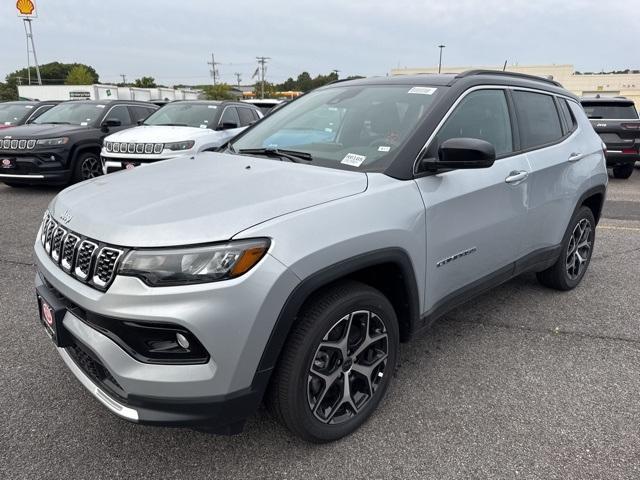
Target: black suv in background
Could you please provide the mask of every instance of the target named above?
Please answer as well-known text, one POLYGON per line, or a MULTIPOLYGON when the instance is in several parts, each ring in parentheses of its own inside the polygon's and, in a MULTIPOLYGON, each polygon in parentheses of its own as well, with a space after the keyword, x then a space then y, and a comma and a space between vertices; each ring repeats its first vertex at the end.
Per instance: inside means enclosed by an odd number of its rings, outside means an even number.
POLYGON ((26 124, 33 121, 45 112, 54 106, 60 103, 60 101, 11 101, 9 102, 0 103, 0 129, 26 124))
POLYGON ((0 133, 0 180, 10 186, 45 184, 63 184, 85 180, 102 174, 100 155, 103 138, 111 133, 133 126, 159 108, 155 105, 147 102, 116 100, 70 101, 62 103, 50 109, 30 124, 12 128, 0 133))
POLYGON ((592 125, 607 147, 606 159, 608 168, 612 168, 615 178, 627 179, 632 175, 635 163, 640 160, 640 121, 633 101, 623 97, 593 97, 581 99, 581 103, 592 125))

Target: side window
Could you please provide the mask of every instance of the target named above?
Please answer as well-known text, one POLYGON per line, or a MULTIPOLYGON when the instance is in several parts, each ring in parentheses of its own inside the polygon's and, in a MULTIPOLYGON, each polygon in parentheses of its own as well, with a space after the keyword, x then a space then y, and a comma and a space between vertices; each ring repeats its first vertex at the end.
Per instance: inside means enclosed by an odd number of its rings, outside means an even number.
POLYGON ((562 98, 558 99, 560 107, 560 110, 565 122, 565 124, 567 127, 567 132, 573 132, 577 126, 577 122, 568 104, 566 99, 562 98))
POLYGON ((104 120, 109 119, 120 120, 122 126, 129 125, 132 123, 130 115, 127 106, 123 105, 117 105, 110 110, 104 120))
POLYGON ((151 108, 140 106, 129 106, 129 109, 133 123, 137 123, 138 121, 145 120, 149 115, 156 110, 151 108))
POLYGON ((235 124, 237 127, 226 127, 229 128, 236 128, 240 126, 240 121, 235 107, 226 107, 221 117, 219 122, 219 126, 221 126, 225 123, 230 124, 235 124))
POLYGON ((239 107, 237 110, 239 115, 240 123, 241 126, 247 126, 251 124, 255 121, 253 111, 251 110, 252 109, 239 107))
POLYGON ((451 138, 474 138, 484 140, 490 143, 494 146, 497 155, 513 152, 513 143, 511 126, 507 102, 504 91, 499 89, 491 89, 489 90, 479 90, 471 93, 464 98, 446 121, 436 136, 436 146, 451 138))
POLYGON ((560 120, 553 97, 550 95, 515 90, 513 95, 519 126, 521 141, 521 145, 523 149, 538 147, 559 140, 563 135, 560 120))

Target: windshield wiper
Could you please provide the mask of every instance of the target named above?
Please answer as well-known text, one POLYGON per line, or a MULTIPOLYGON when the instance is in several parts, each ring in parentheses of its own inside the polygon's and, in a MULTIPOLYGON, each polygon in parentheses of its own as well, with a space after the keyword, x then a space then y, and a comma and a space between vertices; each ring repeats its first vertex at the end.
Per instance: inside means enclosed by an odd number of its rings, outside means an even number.
POLYGON ((299 163, 300 160, 311 161, 313 160, 312 155, 306 152, 285 149, 283 150, 275 148, 255 148, 253 149, 242 149, 237 152, 241 154, 253 154, 264 155, 270 157, 276 157, 285 158, 294 163, 299 163))
POLYGON ((144 125, 159 126, 182 126, 186 127, 190 126, 188 124, 180 123, 165 123, 163 124, 146 124, 144 125))
POLYGON ((58 124, 71 125, 71 122, 52 121, 51 121, 47 122, 35 122, 33 123, 44 124, 58 124))

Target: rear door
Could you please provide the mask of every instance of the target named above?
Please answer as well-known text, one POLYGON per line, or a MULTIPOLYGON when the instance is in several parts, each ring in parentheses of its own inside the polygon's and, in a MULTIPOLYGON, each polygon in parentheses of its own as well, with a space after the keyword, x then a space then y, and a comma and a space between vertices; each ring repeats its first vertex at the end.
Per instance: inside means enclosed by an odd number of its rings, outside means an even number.
POLYGON ((229 140, 239 133, 244 129, 241 125, 240 119, 236 107, 228 104, 224 109, 220 117, 218 124, 218 130, 220 130, 222 142, 229 140), (234 124, 236 128, 229 128, 234 124))
POLYGON ((485 140, 493 144, 498 158, 492 167, 484 169, 460 169, 422 177, 416 180, 426 206, 427 272, 425 297, 427 308, 432 309, 444 301, 447 296, 461 294, 468 288, 510 276, 521 248, 520 240, 525 223, 526 207, 526 185, 529 166, 525 155, 517 154, 517 139, 508 106, 508 100, 505 90, 501 88, 482 87, 471 91, 458 101, 457 105, 438 130, 427 148, 427 155, 435 157, 439 145, 448 138, 470 137, 485 140))
POLYGON ((553 249, 560 244, 570 216, 575 206, 576 194, 584 182, 588 180, 588 173, 579 165, 585 155, 590 154, 582 149, 577 131, 577 122, 568 105, 569 100, 543 92, 514 89, 512 93, 518 124, 521 147, 526 153, 531 169, 526 192, 528 207, 527 221, 522 232, 524 255, 533 255, 532 261, 541 260, 546 256, 553 256, 553 249))

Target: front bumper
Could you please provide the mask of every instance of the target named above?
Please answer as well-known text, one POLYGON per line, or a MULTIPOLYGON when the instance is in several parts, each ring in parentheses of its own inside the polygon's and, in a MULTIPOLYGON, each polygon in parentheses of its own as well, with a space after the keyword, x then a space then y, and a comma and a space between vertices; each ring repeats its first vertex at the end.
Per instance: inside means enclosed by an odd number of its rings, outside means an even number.
MULTIPOLYGON (((107 156, 103 154, 101 156, 101 160, 104 174, 112 173, 118 171, 130 168, 148 165, 157 162, 170 159, 182 155, 182 153, 178 155, 142 155, 136 156, 136 155, 128 157, 126 156, 107 156)), ((188 154, 192 152, 187 152, 188 154)))
POLYGON ((69 181, 71 177, 71 171, 66 167, 66 163, 60 150, 52 152, 35 152, 27 154, 6 152, 0 153, 0 159, 6 158, 11 160, 12 164, 11 168, 0 168, 0 181, 27 184, 63 184, 69 181))
POLYGON ((40 243, 36 241, 35 252, 39 272, 35 282, 49 289, 58 297, 83 310, 102 315, 139 322, 169 322, 189 328, 212 356, 207 364, 163 365, 144 363, 135 359, 108 337, 85 322, 69 308, 63 319, 63 327, 74 339, 74 349, 58 348, 61 357, 84 386, 107 408, 120 417, 137 423, 198 427, 213 431, 232 432, 254 411, 262 397, 272 370, 257 371, 262 353, 281 308, 290 292, 298 282, 297 277, 276 260, 268 255, 251 271, 244 276, 230 281, 181 287, 150 288, 137 279, 130 277, 117 277, 107 292, 103 293, 79 282, 62 271, 46 254, 40 243))

